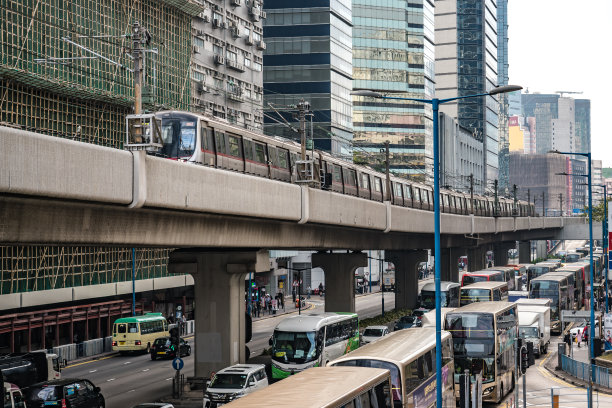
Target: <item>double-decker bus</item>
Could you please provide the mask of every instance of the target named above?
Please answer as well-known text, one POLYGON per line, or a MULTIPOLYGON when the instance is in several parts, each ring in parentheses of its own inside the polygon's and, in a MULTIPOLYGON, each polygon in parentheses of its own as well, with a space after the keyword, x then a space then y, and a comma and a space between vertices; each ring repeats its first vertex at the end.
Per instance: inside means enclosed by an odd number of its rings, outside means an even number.
POLYGON ((576 274, 572 271, 563 271, 558 270, 549 273, 544 276, 561 276, 567 278, 567 295, 568 297, 567 301, 568 309, 579 310, 580 308, 576 301, 576 291, 577 293, 576 284, 576 274))
POLYGON ((585 293, 585 272, 587 268, 581 264, 574 263, 565 266, 557 270, 556 272, 569 271, 574 272, 575 277, 574 278, 575 283, 574 294, 574 301, 578 310, 584 305, 585 293))
MULTIPOLYGON (((441 307, 458 307, 459 305, 460 286, 457 282, 442 281, 440 284, 440 295, 441 307)), ((427 309, 435 309, 435 282, 429 282, 422 287, 420 295, 420 307, 427 309)))
POLYGON ((488 271, 482 270, 480 271, 471 272, 465 273, 462 277, 461 286, 467 285, 480 282, 492 281, 499 282, 506 282, 502 272, 496 271, 488 271))
MULTIPOLYGON (((490 401, 499 403, 515 386, 515 370, 516 360, 515 343, 518 333, 517 307, 514 303, 504 302, 488 302, 484 303, 473 303, 446 314, 445 329, 452 335, 455 367, 455 383, 459 382, 459 375, 468 371, 471 376, 482 374, 482 393, 483 401, 490 401)), ((456 389, 458 398, 458 385, 456 389)))
POLYGON ((508 284, 504 282, 486 281, 488 282, 481 282, 463 286, 460 293, 460 306, 464 306, 476 302, 501 301, 508 301, 508 284))
MULTIPOLYGON (((398 331, 386 336, 375 342, 368 344, 329 363, 329 366, 382 368, 390 370, 393 402, 393 408, 408 407, 430 407, 436 404, 436 343, 435 338, 436 330, 433 326, 426 328, 411 328, 398 331)), ((443 407, 455 406, 453 387, 453 378, 454 368, 452 351, 451 334, 443 331, 441 336, 442 346, 443 407)))
POLYGON ((326 313, 317 315, 299 315, 286 318, 277 325, 270 341, 272 348, 272 378, 281 379, 309 368, 317 366, 324 366, 328 362, 359 347, 359 339, 358 316, 354 313, 326 313))
POLYGON ((484 270, 487 271, 497 271, 501 272, 505 280, 508 284, 508 290, 516 290, 515 283, 515 271, 513 266, 497 266, 495 267, 491 267, 484 270))
POLYGON ((546 298, 551 299, 551 331, 558 334, 562 331, 561 323, 560 319, 561 315, 561 310, 566 310, 570 308, 568 301, 568 290, 567 277, 550 274, 546 274, 532 280, 529 285, 529 298, 537 299, 538 298, 546 298))
POLYGON ((530 265, 527 269, 527 284, 533 279, 541 276, 545 274, 553 271, 557 269, 557 267, 550 263, 545 263, 541 262, 534 265, 530 265))
POLYGON ((390 372, 385 369, 348 367, 315 367, 247 395, 228 404, 226 408, 281 407, 339 408, 353 407, 372 408, 386 408, 390 399, 390 372))
POLYGON ((118 351, 122 354, 138 351, 146 351, 148 354, 152 345, 156 338, 170 336, 168 323, 161 313, 148 313, 144 315, 116 319, 113 325, 112 342, 112 347, 113 351, 118 351))

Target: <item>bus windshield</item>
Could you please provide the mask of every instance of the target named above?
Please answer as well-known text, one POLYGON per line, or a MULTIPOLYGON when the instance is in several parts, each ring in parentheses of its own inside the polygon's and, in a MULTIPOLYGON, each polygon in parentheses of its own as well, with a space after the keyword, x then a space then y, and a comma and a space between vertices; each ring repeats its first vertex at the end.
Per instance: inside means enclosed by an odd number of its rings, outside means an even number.
MULTIPOLYGON (((436 306, 435 301, 435 291, 421 291, 421 307, 428 309, 435 309, 436 306)), ((440 291, 440 297, 441 307, 449 307, 448 292, 446 291, 440 291)))
POLYGON ((285 363, 297 363, 301 364, 316 360, 318 356, 317 350, 320 349, 315 332, 293 332, 275 331, 273 335, 273 352, 272 359, 278 361, 285 363))
POLYGON ((164 119, 162 123, 162 137, 164 144, 160 153, 166 157, 175 158, 188 158, 194 155, 196 139, 196 120, 192 119, 182 119, 173 118, 169 119, 164 119))
POLYGON ((463 288, 465 289, 461 289, 460 306, 464 306, 471 303, 482 302, 491 300, 490 289, 469 289, 463 288))
POLYGON ((538 266, 533 266, 529 268, 527 272, 529 281, 540 276, 541 276, 550 271, 550 267, 538 266))
POLYGON ((339 362, 333 365, 336 366, 350 366, 357 367, 380 368, 389 370, 391 377, 392 393, 394 402, 394 406, 401 407, 402 405, 402 396, 400 376, 399 369, 395 364, 388 362, 370 359, 356 359, 354 360, 348 360, 339 362))
POLYGON ((572 263, 576 262, 580 259, 581 255, 579 254, 568 254, 565 259, 565 262, 568 263, 572 263))
POLYGON ((463 286, 474 283, 484 282, 488 281, 488 276, 484 275, 464 275, 462 283, 463 286))
POLYGON ((483 377, 483 382, 492 382, 495 378, 494 366, 495 356, 495 333, 493 316, 489 314, 448 314, 446 318, 446 326, 453 336, 453 344, 455 367, 455 382, 459 380, 458 375, 463 373, 468 369, 472 375, 480 373, 483 377))

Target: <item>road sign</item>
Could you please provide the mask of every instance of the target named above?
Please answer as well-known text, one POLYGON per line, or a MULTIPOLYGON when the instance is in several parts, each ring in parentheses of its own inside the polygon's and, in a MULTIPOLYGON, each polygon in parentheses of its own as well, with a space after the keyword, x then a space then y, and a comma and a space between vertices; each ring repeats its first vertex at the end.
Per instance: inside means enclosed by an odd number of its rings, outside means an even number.
POLYGON ((181 358, 177 357, 172 362, 172 367, 177 371, 182 369, 184 365, 184 361, 181 358))

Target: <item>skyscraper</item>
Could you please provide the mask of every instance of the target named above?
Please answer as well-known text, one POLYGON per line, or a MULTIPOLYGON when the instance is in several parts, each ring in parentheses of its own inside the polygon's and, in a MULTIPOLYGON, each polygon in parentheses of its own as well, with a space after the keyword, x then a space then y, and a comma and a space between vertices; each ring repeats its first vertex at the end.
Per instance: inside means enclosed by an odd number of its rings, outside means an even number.
POLYGON ((314 117, 312 127, 315 147, 352 160, 352 106, 350 92, 352 88, 352 21, 350 0, 327 0, 307 1, 265 0, 264 7, 267 17, 264 23, 264 38, 267 45, 264 54, 264 130, 266 134, 282 136, 295 139, 297 134, 282 122, 280 115, 289 122, 294 121, 291 112, 283 110, 304 100, 310 102, 314 117))
MULTIPOLYGON (((498 85, 498 24, 497 3, 492 0, 437 0, 435 9, 436 41, 436 93, 439 98, 485 93, 498 85)), ((457 119, 460 125, 472 132, 477 139, 483 143, 484 153, 483 179, 489 184, 498 177, 498 163, 499 139, 498 120, 499 102, 496 96, 463 99, 442 105, 440 110, 457 119)))
MULTIPOLYGON (((499 100, 498 124, 499 146, 499 157, 498 162, 499 168, 499 172, 498 176, 500 189, 504 192, 509 186, 509 122, 508 124, 509 115, 510 95, 503 93, 498 96, 499 100)), ((508 70, 509 66, 508 59, 508 14, 507 10, 508 4, 508 0, 497 0, 497 72, 498 76, 497 81, 497 86, 508 85, 508 70)))
MULTIPOLYGON (((398 92, 392 96, 428 99, 433 97, 434 65, 434 2, 429 0, 417 0, 406 3, 392 0, 373 1, 369 0, 353 0, 353 7, 353 85, 355 89, 370 89, 382 92, 389 91, 398 92)), ((390 141, 390 168, 393 173, 422 180, 431 173, 432 139, 432 113, 430 105, 404 101, 380 100, 363 97, 353 97, 353 117, 355 150, 354 154, 356 161, 380 166, 385 158, 381 150, 385 141, 390 141)))
POLYGON ((523 114, 526 117, 535 117, 536 121, 536 154, 544 154, 552 149, 552 119, 558 117, 558 103, 559 95, 555 94, 531 94, 525 93, 521 95, 523 114))

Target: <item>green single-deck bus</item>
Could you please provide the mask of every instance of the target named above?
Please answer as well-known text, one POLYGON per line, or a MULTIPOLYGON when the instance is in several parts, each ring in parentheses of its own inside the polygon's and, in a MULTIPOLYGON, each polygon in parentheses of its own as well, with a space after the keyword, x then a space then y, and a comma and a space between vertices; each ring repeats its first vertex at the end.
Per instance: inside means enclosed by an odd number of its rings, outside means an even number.
POLYGON ((113 351, 118 351, 122 354, 138 351, 145 351, 148 353, 156 338, 170 336, 168 323, 161 313, 148 313, 144 315, 122 318, 115 320, 113 327, 113 332, 112 347, 113 351))
POLYGON ((358 315, 354 313, 326 313, 314 315, 303 315, 288 317, 277 325, 270 341, 272 348, 272 378, 281 379, 315 366, 325 366, 329 361, 339 357, 359 347, 359 338, 358 315))

